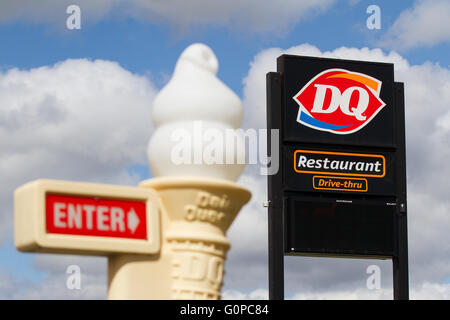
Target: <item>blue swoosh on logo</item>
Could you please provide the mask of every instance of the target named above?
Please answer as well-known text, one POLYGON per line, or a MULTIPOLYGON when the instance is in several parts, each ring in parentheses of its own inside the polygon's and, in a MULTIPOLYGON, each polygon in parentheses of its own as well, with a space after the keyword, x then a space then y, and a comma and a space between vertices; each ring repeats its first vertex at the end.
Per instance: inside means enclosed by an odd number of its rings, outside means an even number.
POLYGON ((333 130, 346 128, 352 125, 335 125, 320 121, 314 118, 303 112, 300 112, 300 116, 299 116, 298 120, 306 123, 312 126, 320 128, 325 129, 333 130))

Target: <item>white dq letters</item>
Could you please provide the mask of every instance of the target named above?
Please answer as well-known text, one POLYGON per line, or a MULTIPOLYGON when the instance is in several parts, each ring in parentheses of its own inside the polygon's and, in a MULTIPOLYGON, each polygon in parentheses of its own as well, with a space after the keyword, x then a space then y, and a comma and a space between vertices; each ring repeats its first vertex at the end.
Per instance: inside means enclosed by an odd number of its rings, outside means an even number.
POLYGON ((366 116, 362 115, 367 108, 369 103, 369 96, 368 91, 360 87, 349 87, 341 94, 340 90, 336 87, 328 85, 315 84, 316 92, 313 107, 310 112, 321 113, 332 113, 340 107, 342 112, 347 115, 354 116, 361 121, 366 120, 366 116), (358 102, 356 106, 350 106, 350 101, 352 96, 355 91, 358 92, 358 102), (325 98, 327 90, 331 90, 331 101, 327 107, 324 106, 325 98))

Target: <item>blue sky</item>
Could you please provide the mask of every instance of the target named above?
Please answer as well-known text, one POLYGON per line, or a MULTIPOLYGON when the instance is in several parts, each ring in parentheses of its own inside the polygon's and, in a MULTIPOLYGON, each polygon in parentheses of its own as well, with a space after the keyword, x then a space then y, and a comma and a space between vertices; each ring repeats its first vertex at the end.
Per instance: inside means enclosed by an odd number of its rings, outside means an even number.
MULTIPOLYGON (((20 20, 9 23, 0 24, 0 37, 1 41, 0 64, 3 68, 15 67, 27 69, 51 64, 71 58, 105 59, 119 62, 122 67, 135 73, 151 75, 157 85, 162 85, 173 70, 174 62, 185 47, 194 42, 202 42, 212 47, 219 59, 220 65, 218 76, 236 92, 242 95, 242 79, 248 71, 250 62, 256 54, 264 48, 273 47, 287 48, 303 43, 309 43, 326 52, 341 46, 379 48, 376 41, 392 24, 403 10, 411 7, 415 1, 402 1, 360 1, 354 5, 349 1, 341 1, 333 5, 325 12, 315 14, 303 21, 295 23, 285 31, 252 32, 227 26, 192 27, 188 30, 179 31, 163 23, 156 24, 149 21, 140 21, 132 18, 111 16, 96 22, 82 21, 81 30, 66 30, 64 22, 32 22, 20 20), (366 28, 366 21, 369 16, 365 11, 370 4, 380 5, 382 26, 380 30, 370 30, 366 28)), ((449 51, 450 47, 448 42, 429 47, 420 47, 405 51, 401 54, 412 63, 418 64, 428 61, 437 62, 446 67, 450 62, 449 51)))
MULTIPOLYGON (((17 8, 9 0, 4 2, 4 14, 0 13, 0 75, 6 77, 9 69, 18 68, 25 71, 73 59, 107 60, 119 63, 122 69, 117 71, 124 78, 123 69, 133 74, 144 76, 155 90, 148 95, 152 97, 168 82, 180 53, 191 43, 202 42, 211 47, 219 60, 218 77, 244 100, 244 108, 251 100, 248 95, 254 91, 251 83, 244 84, 243 79, 262 65, 254 57, 270 48, 281 48, 280 52, 286 49, 308 43, 324 53, 342 47, 357 48, 382 49, 380 56, 395 60, 400 67, 400 81, 406 81, 419 73, 439 72, 443 80, 434 87, 448 85, 450 58, 450 11, 449 1, 411 0, 393 1, 323 0, 323 6, 318 10, 297 9, 294 0, 289 5, 289 9, 283 10, 264 2, 258 13, 263 21, 252 23, 253 9, 242 5, 248 12, 249 20, 230 9, 229 19, 214 23, 214 7, 202 13, 193 13, 192 21, 188 18, 177 23, 178 13, 169 9, 153 13, 158 9, 137 6, 131 13, 117 9, 92 8, 86 0, 78 1, 82 11, 81 30, 67 30, 65 4, 52 7, 52 1, 46 1, 42 8, 24 5, 17 8), (366 26, 367 6, 377 4, 381 10, 381 30, 369 30, 366 26), (446 15, 449 19, 433 18, 435 12, 446 15), (406 60, 412 66, 418 66, 419 71, 401 64, 406 60), (288 10, 300 12, 298 18, 288 10), (277 16, 287 21, 278 24, 277 16), (389 57, 391 50, 400 56, 389 57), (205 19, 205 23, 198 23, 196 19, 205 19), (429 62, 437 67, 428 67, 429 62)), ((6 237, 0 244, 0 286, 2 272, 20 282, 43 283, 54 270, 42 262, 36 263, 36 255, 18 253, 14 247, 9 222, 3 224, 9 228, 6 232, 6 237)), ((444 105, 434 118, 428 120, 429 136, 435 137, 432 143, 422 143, 428 146, 438 141, 443 157, 450 149, 447 138, 448 111, 447 92, 427 91, 423 95, 441 97, 444 105)), ((12 190, 30 177, 48 177, 49 173, 61 178, 84 178, 81 167, 69 173, 61 169, 56 173, 42 167, 41 162, 37 161, 28 169, 27 174, 4 187, 5 192, 0 199, 11 210, 12 190)), ((108 182, 122 179, 111 174, 112 170, 123 169, 125 175, 141 180, 150 177, 148 166, 132 156, 113 165, 93 179, 108 182)), ((435 269, 418 274, 415 284, 419 298, 425 283, 440 285, 450 282, 450 262, 447 258, 436 262, 435 269), (439 278, 427 279, 434 270, 439 270, 439 278)), ((410 188, 416 196, 413 201, 419 209, 422 203, 433 203, 437 217, 442 210, 450 207, 445 195, 419 188, 412 177, 410 188)), ((415 241, 427 243, 428 247, 421 247, 411 256, 418 261, 411 270, 419 270, 429 258, 424 252, 440 241, 427 233, 420 233, 415 241)), ((427 150, 411 145, 412 154, 409 167, 424 170, 420 163, 427 150)), ((414 121, 422 115, 419 111, 411 115, 411 132, 419 130, 414 121)), ((254 289, 262 289, 254 283, 237 289, 246 294, 254 289)), ((439 191, 449 186, 437 181, 437 178, 429 181, 439 191)), ((335 268, 347 269, 347 265, 339 263, 321 271, 328 273, 335 268)), ((102 162, 92 162, 87 168, 94 171, 104 166, 102 162)), ((13 287, 5 297, 32 297, 15 292, 13 287)), ((313 272, 313 259, 302 266, 308 272, 313 272)), ((336 290, 351 290, 339 282, 336 274, 336 290)), ((349 283, 355 284, 362 280, 349 277, 349 283)), ((1 222, 11 218, 11 213, 5 213, 1 222)), ((435 165, 445 167, 445 163, 429 160, 435 165)), ((3 100, 0 80, 0 113, 3 100)), ((239 6, 241 2, 230 1, 230 6, 239 6)), ((255 188, 264 181, 255 178, 255 188)), ((371 50, 370 58, 377 57, 378 53, 371 50)), ((328 293, 324 285, 321 290, 326 298, 328 293)), ((0 146, 8 139, 0 137, 0 146)), ((410 141, 418 141, 415 136, 411 134, 410 141)), ((238 282, 229 278, 230 286, 238 282)), ((446 286, 446 295, 450 294, 450 286, 446 286)), ((127 184, 136 181, 128 177, 127 184)), ((450 225, 446 217, 443 226, 450 225)), ((413 222, 412 229, 421 223, 413 222)), ((386 288, 392 283, 387 279, 386 288)), ((232 266, 240 264, 232 260, 232 266)), ((108 122, 110 118, 104 117, 103 121, 108 122)), ((450 247, 443 251, 450 253, 450 247)))

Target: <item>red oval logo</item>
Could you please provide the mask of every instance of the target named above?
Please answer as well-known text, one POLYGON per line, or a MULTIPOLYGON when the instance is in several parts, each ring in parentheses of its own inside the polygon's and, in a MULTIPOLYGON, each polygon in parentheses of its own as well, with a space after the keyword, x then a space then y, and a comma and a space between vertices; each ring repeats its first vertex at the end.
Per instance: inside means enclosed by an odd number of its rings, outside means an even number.
POLYGON ((379 80, 364 74, 341 69, 329 69, 322 72, 309 81, 293 98, 299 105, 299 112, 297 118, 297 122, 317 130, 326 131, 336 134, 350 134, 358 131, 370 122, 386 104, 379 97, 382 84, 379 80))

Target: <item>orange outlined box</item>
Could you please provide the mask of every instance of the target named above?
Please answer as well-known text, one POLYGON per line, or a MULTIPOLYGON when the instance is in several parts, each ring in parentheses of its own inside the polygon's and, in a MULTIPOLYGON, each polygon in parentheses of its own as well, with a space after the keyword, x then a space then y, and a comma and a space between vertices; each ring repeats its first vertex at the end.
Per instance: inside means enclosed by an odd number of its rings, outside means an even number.
POLYGON ((384 155, 374 154, 351 153, 335 152, 322 151, 304 150, 295 150, 294 155, 294 170, 298 173, 318 174, 331 175, 347 176, 370 177, 383 178, 386 173, 386 161, 384 155), (361 157, 380 158, 382 161, 383 172, 380 174, 364 174, 350 173, 327 171, 320 171, 298 170, 297 167, 297 153, 323 154, 328 155, 335 155, 350 156, 361 157))
POLYGON ((313 176, 313 188, 317 190, 328 190, 343 191, 366 192, 368 191, 368 184, 367 179, 361 178, 344 177, 328 176, 313 176), (320 186, 320 181, 316 186, 316 181, 320 179, 326 179, 330 180, 334 180, 334 184, 329 183, 324 186, 320 186), (349 187, 352 186, 358 186, 358 183, 360 183, 365 187, 360 189, 353 187, 349 187), (346 183, 344 182, 350 182, 350 185, 351 186, 345 187, 346 183), (343 182, 336 180, 344 180, 343 182), (359 180, 361 182, 355 182, 359 180))

